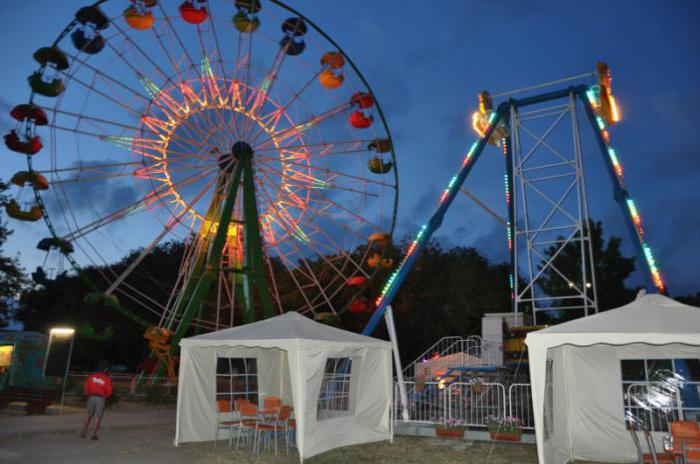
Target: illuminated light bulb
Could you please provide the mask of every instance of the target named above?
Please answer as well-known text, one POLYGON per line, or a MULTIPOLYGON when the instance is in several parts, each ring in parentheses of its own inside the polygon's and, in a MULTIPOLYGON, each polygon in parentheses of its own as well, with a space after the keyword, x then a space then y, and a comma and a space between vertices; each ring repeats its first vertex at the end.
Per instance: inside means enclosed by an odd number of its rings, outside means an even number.
POLYGON ((592 286, 593 285, 589 282, 587 282, 586 285, 587 288, 591 288, 592 286))
POLYGON ((573 282, 568 282, 568 284, 569 288, 573 288, 574 286, 573 282))
POLYGON ((609 95, 609 99, 611 111, 611 115, 613 122, 617 122, 620 121, 621 117, 621 113, 615 99, 612 95, 609 95))

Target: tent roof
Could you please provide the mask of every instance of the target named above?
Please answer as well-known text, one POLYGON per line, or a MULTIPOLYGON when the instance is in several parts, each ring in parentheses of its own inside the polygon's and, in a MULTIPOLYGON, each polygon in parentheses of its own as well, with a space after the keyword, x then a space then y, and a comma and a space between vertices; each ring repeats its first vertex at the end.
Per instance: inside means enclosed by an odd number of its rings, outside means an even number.
POLYGON ((581 345, 588 345, 598 343, 623 344, 638 342, 656 344, 670 343, 674 342, 700 344, 700 308, 683 304, 665 296, 656 294, 648 294, 639 297, 629 304, 591 316, 574 320, 544 329, 529 333, 526 340, 529 348, 534 340, 550 339, 549 346, 566 343, 581 345))
POLYGON ((306 341, 350 345, 357 345, 377 347, 391 349, 391 344, 386 341, 335 328, 312 320, 295 312, 287 312, 287 313, 260 321, 240 326, 183 339, 180 345, 187 346, 214 346, 238 344, 267 346, 274 345, 276 341, 287 343, 291 341, 306 341))

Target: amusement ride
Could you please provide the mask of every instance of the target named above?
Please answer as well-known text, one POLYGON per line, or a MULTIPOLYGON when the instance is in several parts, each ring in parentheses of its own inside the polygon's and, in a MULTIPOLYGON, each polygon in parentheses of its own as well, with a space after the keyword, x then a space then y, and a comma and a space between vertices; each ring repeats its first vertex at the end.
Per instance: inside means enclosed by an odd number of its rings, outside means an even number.
POLYGON ((398 173, 390 132, 376 97, 355 64, 329 35, 299 12, 277 0, 206 1, 102 0, 78 10, 56 39, 33 53, 39 68, 28 76, 29 98, 10 112, 17 125, 4 137, 7 148, 27 158, 27 168, 11 177, 17 192, 6 208, 8 216, 21 221, 45 221, 49 234, 36 245, 47 257, 32 275, 41 286, 66 277, 68 265, 91 286, 85 301, 118 311, 143 327, 151 352, 149 374, 175 376, 173 354, 180 339, 193 331, 211 331, 265 318, 284 311, 296 311, 333 324, 343 312, 370 314, 374 309, 372 291, 394 266, 389 256, 398 200, 398 173), (149 269, 149 257, 167 247, 180 251, 172 269, 149 269), (154 291, 142 291, 143 281, 154 291))
POLYGON ((40 286, 65 277, 67 264, 92 288, 85 301, 118 311, 143 327, 151 352, 150 378, 164 372, 174 381, 174 353, 180 338, 193 331, 211 331, 261 319, 286 311, 297 311, 333 325, 344 312, 370 315, 363 334, 371 334, 460 191, 471 170, 488 145, 497 147, 503 157, 512 308, 515 313, 529 311, 536 325, 538 311, 577 309, 588 315, 598 310, 579 121, 583 117, 591 127, 622 210, 653 287, 661 293, 667 291, 643 229, 640 214, 625 184, 619 154, 611 144, 610 127, 620 120, 620 112, 612 92, 610 67, 600 62, 595 72, 493 96, 482 91, 471 123, 478 136, 440 197, 436 210, 409 245, 397 267, 390 256, 398 201, 398 175, 392 139, 378 100, 355 64, 330 36, 300 12, 276 0, 206 1, 102 0, 78 10, 56 39, 33 53, 39 68, 28 76, 29 99, 11 110, 17 126, 5 135, 6 146, 27 159, 27 168, 10 178, 18 189, 6 208, 8 216, 24 221, 45 221, 49 234, 36 245, 47 257, 32 275, 40 286), (154 271, 146 263, 166 246, 180 251, 172 269, 154 271), (560 276, 568 293, 547 296, 539 285, 545 274, 560 276), (575 245, 579 268, 567 271, 559 268, 555 257, 575 245), (568 120, 571 150, 562 150, 550 137, 568 120), (546 87, 548 91, 515 99, 514 94, 546 87), (550 118, 539 132, 530 124, 550 118), (153 291, 145 292, 139 286, 145 280, 153 291), (493 98, 508 97, 494 107, 493 98))
MULTIPOLYGON (((579 125, 579 112, 588 121, 612 183, 614 198, 619 205, 636 248, 639 259, 647 268, 648 288, 665 295, 666 287, 643 228, 640 213, 625 183, 620 155, 612 145, 610 127, 621 120, 621 113, 612 92, 611 68, 605 63, 599 61, 595 71, 496 95, 508 97, 494 109, 491 95, 485 91, 478 95, 478 110, 472 114, 472 126, 479 138, 469 148, 458 171, 450 180, 440 197, 435 212, 419 230, 398 266, 389 277, 376 301, 376 309, 362 333, 369 334, 375 329, 415 262, 416 258, 442 223, 446 213, 461 190, 473 199, 473 194, 463 189, 464 183, 487 146, 495 146, 502 152, 504 163, 504 179, 507 216, 504 220, 511 263, 509 281, 513 313, 529 311, 536 326, 538 312, 546 311, 579 310, 586 316, 598 311, 592 249, 579 125), (557 266, 556 257, 573 244, 577 247, 578 268, 566 272, 557 266), (546 295, 539 285, 548 270, 564 283, 565 292, 560 295, 546 295), (563 136, 570 144, 570 150, 562 150, 552 139, 553 134, 567 119, 571 126, 570 135, 563 136), (515 99, 512 95, 544 88, 549 90, 515 99), (538 131, 531 126, 531 120, 543 120, 538 131), (580 83, 593 78, 595 83, 580 83), (567 82, 567 87, 556 87, 567 82)), ((493 214, 482 202, 478 203, 493 214)))

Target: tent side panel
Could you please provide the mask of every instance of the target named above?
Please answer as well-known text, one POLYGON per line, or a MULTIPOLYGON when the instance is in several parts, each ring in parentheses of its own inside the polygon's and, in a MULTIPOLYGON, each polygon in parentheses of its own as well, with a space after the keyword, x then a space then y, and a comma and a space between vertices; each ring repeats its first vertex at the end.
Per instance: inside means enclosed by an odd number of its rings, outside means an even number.
POLYGON ((216 423, 215 399, 216 387, 216 356, 214 350, 207 348, 189 348, 183 346, 181 352, 181 362, 180 366, 177 411, 177 420, 175 444, 188 442, 209 441, 214 439, 216 423))
POLYGON ((390 420, 392 377, 391 351, 385 348, 319 347, 309 347, 303 350, 305 383, 307 390, 305 394, 306 410, 304 416, 304 442, 303 457, 307 458, 338 447, 391 439, 390 420), (317 420, 317 405, 327 358, 353 358, 352 375, 357 377, 352 380, 351 394, 355 398, 350 400, 351 407, 354 401, 354 413, 346 416, 317 420))
MULTIPOLYGON (((599 345, 584 347, 567 347, 569 363, 569 374, 571 394, 571 419, 575 458, 595 461, 614 462, 631 462, 637 459, 637 453, 630 434, 627 430, 624 419, 624 402, 622 386, 621 359, 667 359, 700 358, 700 347, 676 344, 657 346, 637 343, 623 346, 599 345)), ((663 432, 653 433, 657 449, 662 449, 663 432)))

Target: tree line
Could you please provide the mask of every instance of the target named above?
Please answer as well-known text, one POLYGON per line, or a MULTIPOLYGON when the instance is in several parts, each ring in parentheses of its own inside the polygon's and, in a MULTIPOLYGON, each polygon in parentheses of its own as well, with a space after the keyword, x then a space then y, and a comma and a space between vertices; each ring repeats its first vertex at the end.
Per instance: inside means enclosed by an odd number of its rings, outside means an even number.
MULTIPOLYGON (((475 248, 459 246, 444 248, 433 240, 422 252, 392 304, 403 362, 410 362, 442 336, 480 334, 483 313, 510 311, 509 263, 493 263, 475 248)), ((0 217, 0 327, 13 320, 23 323, 25 330, 47 333, 49 328, 58 325, 68 325, 78 328, 73 365, 75 369, 90 369, 103 358, 134 371, 147 355, 147 343, 143 336, 143 329, 113 310, 87 303, 83 297, 92 290, 82 277, 69 274, 59 280, 38 285, 27 278, 17 258, 5 256, 1 248, 12 232, 0 217)), ((591 232, 599 309, 606 310, 627 303, 633 299, 637 289, 628 287, 625 282, 635 269, 635 259, 621 254, 621 238, 611 237, 605 241, 601 222, 591 222, 591 232)), ((178 242, 169 242, 156 247, 144 262, 145 269, 160 270, 160 283, 156 283, 145 275, 132 281, 140 290, 156 298, 165 298, 168 292, 161 282, 174 281, 184 247, 178 242)), ((577 245, 570 245, 556 256, 556 266, 574 276, 580 266, 577 245)), ((564 283, 551 271, 545 270, 541 289, 552 297, 567 291, 564 283)), ((99 274, 106 271, 120 272, 139 254, 137 249, 108 269, 92 267, 84 270, 88 278, 99 280, 99 274)), ((282 307, 293 307, 300 298, 290 281, 279 283, 282 307)), ((341 319, 342 328, 360 332, 369 315, 344 313, 341 319)), ((392 250, 394 263, 399 263, 410 240, 406 238, 392 250)), ((551 309, 549 322, 555 323, 571 316, 551 309)), ((700 305, 700 292, 695 295, 678 299, 691 304, 700 305)), ((388 338, 385 328, 381 324, 373 336, 388 338)), ((6 186, 0 183, 0 202, 6 186)), ((351 293, 342 293, 339 298, 351 298, 351 293)), ((361 247, 354 252, 360 256, 365 251, 361 247)), ((546 252, 550 257, 555 252, 553 248, 546 252)), ((387 275, 381 275, 376 279, 381 282, 387 275)))

